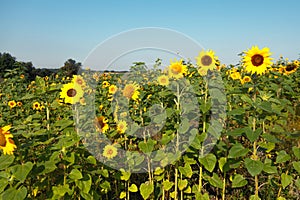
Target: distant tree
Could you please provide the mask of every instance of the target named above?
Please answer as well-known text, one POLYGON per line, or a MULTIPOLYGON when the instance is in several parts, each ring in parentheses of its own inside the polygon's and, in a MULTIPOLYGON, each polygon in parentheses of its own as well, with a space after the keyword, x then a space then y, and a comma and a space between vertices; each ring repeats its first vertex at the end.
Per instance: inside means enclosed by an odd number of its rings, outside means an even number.
POLYGON ((4 74, 6 70, 10 70, 14 68, 14 65, 16 61, 16 58, 12 56, 8 53, 5 53, 1 54, 0 52, 0 76, 3 77, 3 73, 4 74))
POLYGON ((78 74, 79 69, 80 71, 81 66, 82 66, 80 62, 77 63, 76 61, 72 59, 68 59, 64 64, 65 65, 61 67, 59 71, 59 74, 66 76, 72 77, 70 76, 77 74, 78 74))

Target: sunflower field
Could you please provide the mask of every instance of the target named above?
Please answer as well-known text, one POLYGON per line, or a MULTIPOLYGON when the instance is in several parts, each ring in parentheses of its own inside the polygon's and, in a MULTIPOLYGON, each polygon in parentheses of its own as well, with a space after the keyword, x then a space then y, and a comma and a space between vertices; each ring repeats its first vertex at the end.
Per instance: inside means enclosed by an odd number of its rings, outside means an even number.
POLYGON ((98 72, 88 69, 70 77, 55 74, 44 77, 37 76, 34 81, 28 81, 21 67, 7 71, 0 83, 0 199, 7 200, 40 199, 171 199, 195 199, 199 200, 222 199, 248 199, 252 200, 265 199, 300 199, 300 61, 281 58, 277 60, 273 60, 269 48, 260 48, 254 46, 240 54, 241 58, 239 64, 226 66, 219 61, 213 50, 203 51, 196 56, 194 65, 191 61, 173 60, 163 69, 159 58, 151 71, 144 63, 135 63, 127 73, 98 72))

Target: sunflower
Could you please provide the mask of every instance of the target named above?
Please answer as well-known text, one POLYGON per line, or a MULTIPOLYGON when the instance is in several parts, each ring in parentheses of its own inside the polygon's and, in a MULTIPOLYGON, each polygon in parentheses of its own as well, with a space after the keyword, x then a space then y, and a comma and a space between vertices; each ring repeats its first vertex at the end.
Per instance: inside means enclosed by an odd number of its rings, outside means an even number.
POLYGON ((120 133, 125 133, 125 132, 127 129, 127 125, 126 121, 120 120, 117 124, 117 131, 120 133))
POLYGON ((6 126, 2 127, 4 128, 0 128, 0 149, 2 149, 5 156, 6 154, 11 155, 12 155, 14 150, 16 147, 13 140, 12 141, 13 136, 10 132, 9 129, 12 127, 10 125, 6 126))
POLYGON ((72 81, 77 84, 81 86, 82 87, 83 87, 87 84, 86 83, 83 78, 82 76, 78 75, 73 75, 73 77, 72 81))
POLYGON ((103 116, 99 116, 101 117, 97 117, 95 121, 96 129, 101 132, 104 133, 108 130, 109 127, 107 123, 109 121, 103 116))
POLYGON ((79 102, 81 105, 86 105, 86 102, 84 97, 82 97, 79 102))
POLYGON ((251 77, 250 76, 246 76, 244 77, 242 78, 244 79, 240 79, 242 84, 249 82, 251 82, 251 77))
POLYGON ((110 85, 108 90, 109 94, 115 94, 116 93, 118 89, 116 85, 110 85))
POLYGON ((17 106, 20 107, 23 105, 22 102, 17 102, 17 106))
POLYGON ((102 88, 105 88, 110 86, 110 83, 107 81, 103 81, 102 84, 102 88))
POLYGON ((83 96, 84 93, 80 85, 76 83, 67 83, 69 84, 65 84, 61 89, 60 96, 60 98, 64 98, 64 102, 66 103, 75 104, 80 101, 80 100, 83 96))
POLYGON ((208 70, 212 70, 216 69, 216 65, 217 61, 215 60, 219 59, 215 56, 215 52, 211 50, 207 50, 209 51, 201 51, 198 56, 198 57, 194 58, 196 59, 196 63, 199 68, 198 69, 199 74, 202 75, 206 75, 208 70))
POLYGON ((38 102, 34 102, 32 107, 34 111, 35 110, 41 110, 41 104, 38 102))
POLYGON ((234 80, 241 79, 241 75, 240 72, 236 71, 230 73, 230 77, 234 80))
POLYGON ((128 84, 124 87, 123 92, 123 96, 129 99, 137 100, 140 93, 138 90, 139 88, 137 84, 135 83, 130 83, 132 84, 128 84))
POLYGON ((182 64, 182 60, 178 61, 175 60, 174 63, 171 59, 171 63, 168 68, 169 76, 170 77, 174 77, 172 78, 178 79, 182 78, 186 73, 187 75, 187 66, 182 64))
POLYGON ((17 103, 16 104, 15 100, 10 101, 8 102, 8 106, 12 109, 12 108, 16 107, 17 103))
POLYGON ((111 159, 117 156, 117 148, 115 146, 111 145, 106 145, 103 150, 103 156, 109 159, 111 159))
POLYGON ((271 54, 269 48, 265 47, 264 48, 260 50, 257 46, 253 46, 252 48, 245 52, 244 51, 245 55, 243 58, 243 64, 245 68, 246 71, 252 74, 256 73, 257 75, 261 75, 265 73, 267 70, 272 64, 270 56, 271 54))
POLYGON ((298 67, 299 66, 294 63, 288 63, 284 68, 284 74, 287 75, 291 74, 295 72, 296 72, 296 71, 298 67))
POLYGON ((157 80, 159 85, 164 86, 168 86, 169 84, 169 80, 168 76, 164 75, 160 75, 162 76, 159 76, 157 80))

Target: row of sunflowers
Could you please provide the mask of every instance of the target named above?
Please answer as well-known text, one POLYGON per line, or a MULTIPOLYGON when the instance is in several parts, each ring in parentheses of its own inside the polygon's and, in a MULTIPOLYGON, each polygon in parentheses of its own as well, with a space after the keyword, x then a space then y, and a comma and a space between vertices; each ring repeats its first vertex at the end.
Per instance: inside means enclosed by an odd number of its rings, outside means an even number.
POLYGON ((299 60, 289 60, 281 57, 276 61, 272 60, 269 48, 259 48, 255 46, 241 54, 242 58, 239 64, 226 66, 220 63, 213 50, 203 51, 195 58, 195 64, 182 60, 172 60, 168 67, 161 69, 161 60, 157 60, 154 69, 149 70, 144 63, 136 63, 128 73, 101 73, 87 69, 72 77, 62 77, 55 75, 48 77, 36 77, 35 81, 28 83, 22 71, 17 68, 14 76, 7 74, 0 86, 0 148, 2 152, 0 158, 0 199, 242 199, 297 199, 300 194, 300 95, 299 60))

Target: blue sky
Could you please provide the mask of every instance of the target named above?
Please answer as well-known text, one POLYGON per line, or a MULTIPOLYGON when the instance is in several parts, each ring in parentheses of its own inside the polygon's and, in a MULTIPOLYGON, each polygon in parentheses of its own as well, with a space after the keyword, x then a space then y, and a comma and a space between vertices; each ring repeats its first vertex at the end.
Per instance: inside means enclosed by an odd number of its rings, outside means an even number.
POLYGON ((36 0, 19 1, 13 0, 0 0, 0 52, 9 52, 19 60, 24 61, 31 61, 35 67, 59 68, 67 59, 72 58, 82 63, 92 50, 99 44, 112 36, 122 32, 137 28, 150 27, 160 27, 175 30, 192 38, 204 47, 215 51, 222 63, 235 64, 240 60, 237 54, 249 48, 253 45, 257 45, 261 48, 267 45, 271 50, 276 61, 280 55, 292 59, 298 59, 300 51, 300 29, 299 25, 300 17, 299 10, 300 4, 298 0, 274 1, 230 1, 218 0, 212 1, 192 0, 186 1, 172 0, 154 0, 150 1, 138 0, 85 1, 69 0, 56 1, 36 0))

